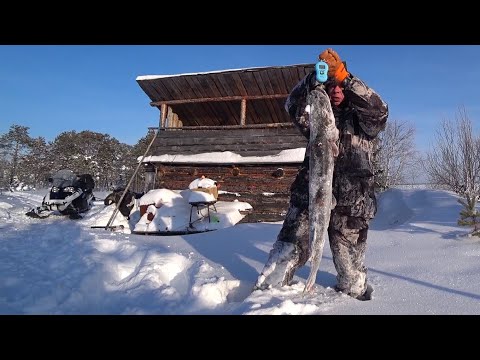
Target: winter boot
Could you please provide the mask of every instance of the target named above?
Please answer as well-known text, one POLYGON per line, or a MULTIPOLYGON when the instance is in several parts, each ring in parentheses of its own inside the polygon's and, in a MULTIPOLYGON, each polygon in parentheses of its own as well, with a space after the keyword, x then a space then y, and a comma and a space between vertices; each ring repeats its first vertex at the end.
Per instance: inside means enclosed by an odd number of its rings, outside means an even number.
MULTIPOLYGON (((367 301, 372 299, 372 294, 374 291, 373 287, 369 284, 368 283, 365 291, 363 294, 353 297, 356 299, 362 301, 367 301)), ((335 291, 340 292, 346 292, 340 288, 336 285, 334 289, 335 291)), ((352 296, 350 293, 346 293, 347 295, 352 296)))
POLYGON ((254 290, 262 290, 277 286, 284 286, 289 284, 293 278, 294 272, 299 261, 299 252, 296 246, 291 243, 281 241, 277 241, 274 245, 272 250, 270 251, 269 258, 255 284, 254 290))
POLYGON ((357 296, 356 299, 362 301, 367 301, 372 299, 372 294, 374 290, 372 286, 369 284, 368 283, 365 292, 361 295, 357 296))

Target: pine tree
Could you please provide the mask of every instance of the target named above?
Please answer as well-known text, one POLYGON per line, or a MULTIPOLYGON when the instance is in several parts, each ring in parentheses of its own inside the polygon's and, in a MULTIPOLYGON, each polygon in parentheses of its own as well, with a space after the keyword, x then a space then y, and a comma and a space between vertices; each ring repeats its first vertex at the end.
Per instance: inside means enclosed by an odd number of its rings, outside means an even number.
POLYGON ((460 213, 460 218, 458 221, 458 225, 462 226, 466 226, 473 227, 473 229, 470 235, 476 236, 480 237, 480 212, 476 208, 476 196, 466 193, 466 199, 459 199, 458 202, 464 206, 460 213))
POLYGON ((29 153, 23 157, 18 167, 18 174, 21 179, 29 185, 33 185, 37 188, 43 188, 48 186, 47 180, 51 174, 50 172, 54 162, 50 155, 50 146, 43 137, 40 137, 32 139, 29 153))
POLYGON ((2 160, 8 162, 8 167, 9 177, 8 181, 11 185, 16 177, 18 179, 18 168, 24 156, 28 154, 30 149, 32 140, 28 133, 29 127, 22 126, 14 124, 10 126, 9 132, 0 136, 0 147, 2 158, 2 160))

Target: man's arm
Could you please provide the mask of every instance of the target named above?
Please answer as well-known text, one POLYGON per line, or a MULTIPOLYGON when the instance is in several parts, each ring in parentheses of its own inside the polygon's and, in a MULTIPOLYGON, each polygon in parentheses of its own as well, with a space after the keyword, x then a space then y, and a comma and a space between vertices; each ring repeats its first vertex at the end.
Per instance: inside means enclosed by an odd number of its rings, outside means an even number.
POLYGON ((312 72, 304 77, 292 90, 286 101, 285 106, 286 111, 289 113, 291 119, 294 124, 308 140, 310 136, 310 129, 309 120, 305 113, 306 101, 307 94, 311 87, 315 82, 315 72, 312 72))
POLYGON ((344 93, 345 97, 353 106, 359 116, 359 124, 366 134, 372 138, 377 136, 380 131, 384 130, 388 114, 388 106, 379 96, 376 92, 371 89, 362 81, 347 71, 345 63, 341 61, 340 57, 337 52, 330 48, 328 48, 319 55, 319 59, 324 61, 329 65, 328 77, 344 88, 344 93))
POLYGON ((364 82, 357 77, 351 74, 343 81, 345 98, 353 105, 359 116, 359 124, 366 134, 373 138, 385 129, 387 119, 389 113, 388 106, 373 89, 369 88, 364 82))

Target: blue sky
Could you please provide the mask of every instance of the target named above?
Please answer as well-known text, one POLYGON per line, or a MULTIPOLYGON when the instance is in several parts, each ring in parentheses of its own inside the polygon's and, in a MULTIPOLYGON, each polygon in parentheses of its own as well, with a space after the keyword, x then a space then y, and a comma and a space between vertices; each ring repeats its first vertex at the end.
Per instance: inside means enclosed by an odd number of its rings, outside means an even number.
POLYGON ((147 128, 158 125, 159 111, 149 106, 149 99, 134 80, 140 75, 156 75, 274 65, 286 65, 315 62, 319 53, 328 47, 333 47, 347 63, 350 71, 361 78, 388 102, 390 109, 390 118, 412 122, 417 131, 416 142, 419 150, 429 149, 435 129, 443 118, 453 118, 459 107, 464 105, 477 130, 480 116, 480 46, 386 45, 323 45, 164 45, 142 46, 138 45, 46 46, 0 45, 0 134, 7 132, 12 124, 28 126, 32 137, 44 136, 49 142, 62 132, 88 130, 109 134, 124 143, 133 144, 146 134, 147 128))

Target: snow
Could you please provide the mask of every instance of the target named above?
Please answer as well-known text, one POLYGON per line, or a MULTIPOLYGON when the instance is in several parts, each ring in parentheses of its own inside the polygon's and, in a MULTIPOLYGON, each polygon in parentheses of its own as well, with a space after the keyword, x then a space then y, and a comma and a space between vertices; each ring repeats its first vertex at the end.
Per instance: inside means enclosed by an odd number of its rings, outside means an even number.
POLYGON ((233 69, 219 70, 204 72, 185 73, 181 74, 163 75, 147 75, 137 76, 136 81, 148 80, 152 80, 156 79, 176 77, 194 75, 199 75, 214 74, 230 72, 247 71, 253 71, 262 69, 273 68, 281 68, 293 66, 309 66, 313 64, 296 64, 298 65, 275 66, 256 67, 244 68, 233 69))
POLYGON ((214 196, 212 194, 198 191, 192 191, 188 197, 188 203, 193 204, 191 203, 212 202, 216 201, 214 196))
MULTIPOLYGON (((239 211, 248 210, 252 208, 250 204, 238 201, 230 202, 216 201, 213 195, 201 192, 193 191, 188 189, 180 192, 180 195, 172 191, 172 196, 168 198, 164 196, 162 201, 154 195, 160 192, 171 191, 166 189, 152 190, 139 200, 145 205, 152 204, 148 206, 147 211, 140 219, 130 216, 132 220, 131 226, 135 232, 178 232, 209 231, 227 228, 235 225, 246 216, 239 211), (153 219, 149 220, 148 216, 149 212, 153 215, 153 219), (146 196, 152 200, 149 202, 143 200, 146 196), (192 207, 193 203, 199 204, 192 207), (207 205, 201 203, 212 203, 207 205)), ((124 233, 130 232, 126 226, 124 233)), ((136 207, 131 211, 135 213, 136 207)))
MULTIPOLYGON (((100 200, 80 221, 54 215, 42 220, 23 216, 27 210, 40 204, 46 190, 19 192, 3 192, 0 198, 0 314, 222 314, 277 315, 362 314, 478 314, 480 310, 480 239, 465 236, 470 230, 456 225, 461 207, 455 194, 446 191, 423 189, 392 189, 379 196, 379 211, 371 226, 366 257, 369 281, 375 289, 372 301, 361 302, 333 290, 336 275, 329 246, 325 247, 314 294, 303 296, 302 292, 310 269, 309 264, 298 270, 293 286, 252 292, 252 287, 267 258, 269 252, 281 227, 281 223, 238 224, 214 231, 180 236, 146 236, 89 228, 102 217, 112 213, 100 200)), ((100 198, 107 194, 95 193, 100 198)))
MULTIPOLYGON (((251 205, 245 202, 238 201, 230 202, 218 201, 213 194, 196 190, 198 186, 202 186, 205 191, 216 188, 213 180, 206 178, 201 178, 193 181, 189 186, 191 188, 180 191, 174 191, 167 189, 159 189, 151 190, 136 201, 128 220, 120 214, 117 215, 113 224, 114 226, 123 225, 123 233, 135 232, 146 233, 169 232, 195 232, 217 230, 233 226, 245 217, 245 213, 240 213, 252 209, 251 205), (141 206, 146 206, 146 212, 140 217, 141 206)), ((93 218, 94 226, 100 226, 107 223, 116 205, 112 205, 102 210, 93 218)))
MULTIPOLYGON (((204 153, 192 155, 173 155, 167 154, 156 156, 146 156, 143 162, 177 163, 198 164, 231 164, 254 163, 265 164, 288 163, 302 163, 304 159, 306 148, 299 148, 283 150, 276 155, 262 156, 247 156, 245 157, 229 151, 204 153)), ((139 161, 142 158, 138 158, 139 161)))
POLYGON ((182 196, 176 192, 172 191, 168 189, 156 189, 150 191, 144 195, 139 199, 139 205, 144 205, 155 204, 156 207, 160 207, 163 203, 172 203, 176 199, 182 198, 182 196))
POLYGON ((198 178, 194 180, 190 183, 188 187, 189 189, 202 188, 211 188, 216 186, 216 182, 213 180, 208 178, 202 177, 203 178, 198 178))

